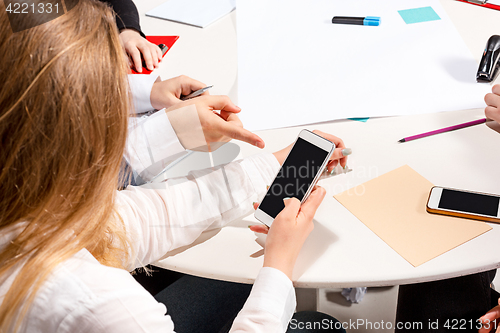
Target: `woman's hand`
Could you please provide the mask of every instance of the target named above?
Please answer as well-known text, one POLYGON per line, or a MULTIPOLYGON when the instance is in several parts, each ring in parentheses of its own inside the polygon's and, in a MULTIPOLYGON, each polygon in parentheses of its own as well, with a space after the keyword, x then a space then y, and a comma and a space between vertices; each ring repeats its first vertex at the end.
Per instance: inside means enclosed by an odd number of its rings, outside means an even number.
MULTIPOLYGON (((498 305, 489 311, 484 315, 480 318, 480 320, 482 324, 482 328, 480 329, 479 329, 478 333, 487 333, 495 331, 494 329, 496 326, 496 320, 500 318, 500 305, 498 305)), ((496 331, 496 332, 500 332, 500 326, 496 331)), ((499 300, 499 304, 500 304, 500 298, 499 300)), ((498 87, 500 86, 495 86, 498 87)))
POLYGON ((265 246, 264 263, 264 267, 272 267, 278 269, 287 275, 291 279, 294 266, 299 253, 306 239, 314 227, 313 222, 313 218, 326 193, 322 187, 316 186, 305 203, 301 205, 300 201, 296 198, 284 199, 285 207, 277 216, 273 222, 272 226, 268 229, 264 226, 252 226, 251 230, 268 234, 265 246))
MULTIPOLYGON (((340 138, 334 136, 327 133, 322 132, 318 130, 314 130, 313 133, 317 134, 330 141, 334 143, 336 147, 327 165, 327 170, 330 174, 339 162, 342 167, 345 167, 347 162, 347 156, 353 152, 350 148, 346 148, 343 142, 340 138)), ((287 147, 279 151, 274 153, 274 155, 277 159, 280 164, 282 165, 289 152, 293 145, 292 144, 287 147)))
POLYGON ((130 29, 122 29, 119 35, 120 40, 127 53, 131 58, 137 72, 142 73, 142 65, 141 52, 147 68, 152 71, 157 67, 162 58, 162 54, 160 48, 156 45, 143 38, 136 30, 130 29))
POLYGON ((166 110, 168 116, 171 124, 175 131, 182 145, 187 149, 206 150, 203 146, 207 145, 210 151, 215 150, 224 143, 234 139, 246 142, 259 148, 264 148, 265 144, 263 140, 257 135, 243 128, 243 125, 236 114, 242 110, 232 102, 228 96, 218 96, 204 95, 185 101, 183 101, 166 110), (193 137, 197 136, 199 130, 202 130, 202 140, 197 140, 193 143, 193 137), (201 129, 195 128, 201 125, 201 129), (203 144, 199 143, 204 140, 203 144))
MULTIPOLYGON (((195 91, 207 86, 201 82, 186 76, 182 75, 174 78, 162 81, 157 80, 153 85, 151 92, 151 104, 155 109, 159 110, 164 108, 168 108, 176 104, 181 102, 180 98, 183 94, 185 96, 195 91)), ((205 91, 201 96, 208 95, 208 91, 205 91)))
POLYGON ((500 123, 500 85, 495 85, 492 89, 492 93, 488 93, 485 97, 484 99, 487 105, 486 109, 485 107, 485 112, 486 118, 494 120, 499 123, 500 123))

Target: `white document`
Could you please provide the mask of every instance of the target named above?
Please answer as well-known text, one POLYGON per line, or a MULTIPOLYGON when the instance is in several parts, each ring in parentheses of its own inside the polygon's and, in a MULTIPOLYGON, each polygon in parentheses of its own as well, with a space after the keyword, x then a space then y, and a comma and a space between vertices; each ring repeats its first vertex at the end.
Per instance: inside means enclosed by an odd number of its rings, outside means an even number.
POLYGON ((492 89, 490 85, 476 83, 477 63, 456 30, 438 0, 353 0, 343 1, 321 0, 238 0, 237 21, 238 55, 238 104, 242 109, 240 116, 246 128, 253 130, 260 130, 309 124, 343 118, 403 115, 484 107, 484 95, 492 89), (406 24, 397 11, 431 6, 441 19, 432 21, 410 24, 406 24), (381 16, 381 26, 367 26, 332 24, 332 16, 381 16))
POLYGON ((147 16, 155 17, 168 20, 187 24, 203 28, 221 18, 235 9, 235 0, 170 0, 146 13, 147 16))

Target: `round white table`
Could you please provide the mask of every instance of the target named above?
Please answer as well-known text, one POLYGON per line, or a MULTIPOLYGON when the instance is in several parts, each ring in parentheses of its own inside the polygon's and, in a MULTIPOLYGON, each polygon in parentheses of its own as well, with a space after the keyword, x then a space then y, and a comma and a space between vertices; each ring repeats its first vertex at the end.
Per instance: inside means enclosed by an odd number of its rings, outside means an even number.
MULTIPOLYGON (((333 198, 334 195, 406 164, 411 167, 434 184, 483 192, 500 193, 500 136, 493 126, 484 124, 402 144, 396 142, 404 137, 485 117, 483 109, 476 109, 402 117, 372 118, 366 123, 348 120, 335 121, 315 125, 257 132, 266 142, 265 151, 273 152, 292 142, 302 128, 317 129, 339 136, 354 151, 347 162, 352 172, 331 177, 320 182, 327 190, 327 195, 315 218, 315 227, 302 249, 293 274, 294 286, 302 288, 324 288, 395 285, 436 280, 474 273, 500 267, 500 225, 492 225, 492 230, 452 250, 417 267, 412 266, 333 198)), ((180 39, 166 55, 162 64, 157 71, 164 79, 184 74, 214 86, 210 94, 226 94, 237 102, 237 66, 235 16, 234 12, 204 29, 148 17, 144 13, 161 4, 164 0, 136 1, 141 17, 141 25, 146 35, 179 35, 180 39)), ((194 244, 169 253, 157 266, 193 275, 237 282, 252 283, 263 263, 263 244, 247 226, 258 222, 251 215, 220 230, 205 232, 194 244)), ((443 5, 474 56, 479 60, 487 40, 492 34, 500 33, 500 12, 486 9, 452 0, 441 0, 443 5)), ((259 149, 239 142, 242 157, 257 153, 259 149)))

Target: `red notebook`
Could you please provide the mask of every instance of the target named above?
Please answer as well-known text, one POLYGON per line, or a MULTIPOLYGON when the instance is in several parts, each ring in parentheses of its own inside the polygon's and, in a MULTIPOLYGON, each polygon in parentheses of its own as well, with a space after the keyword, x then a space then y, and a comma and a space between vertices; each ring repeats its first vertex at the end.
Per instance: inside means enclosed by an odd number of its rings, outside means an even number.
MULTIPOLYGON (((146 36, 146 39, 152 43, 157 44, 155 45, 163 44, 167 46, 168 48, 163 55, 163 56, 170 50, 174 43, 178 40, 179 36, 146 36)), ((131 70, 132 74, 149 74, 153 71, 151 71, 144 66, 143 65, 142 73, 137 72, 133 66, 133 64, 131 70)))
POLYGON ((498 10, 500 10, 500 6, 495 4, 491 4, 487 3, 483 4, 479 4, 471 1, 465 0, 457 0, 459 1, 472 4, 483 7, 498 10))

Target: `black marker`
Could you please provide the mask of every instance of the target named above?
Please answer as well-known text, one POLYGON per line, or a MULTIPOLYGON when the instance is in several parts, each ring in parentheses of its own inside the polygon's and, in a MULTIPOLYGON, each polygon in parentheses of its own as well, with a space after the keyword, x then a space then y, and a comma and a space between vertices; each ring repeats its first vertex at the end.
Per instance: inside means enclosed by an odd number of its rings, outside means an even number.
POLYGON ((166 55, 164 54, 168 51, 169 47, 164 44, 158 44, 160 45, 156 45, 161 49, 162 55, 166 55))
POLYGON ((381 22, 381 21, 380 17, 366 16, 368 17, 350 17, 340 16, 336 16, 332 18, 332 23, 335 24, 343 24, 360 25, 375 26, 379 26, 381 22))

